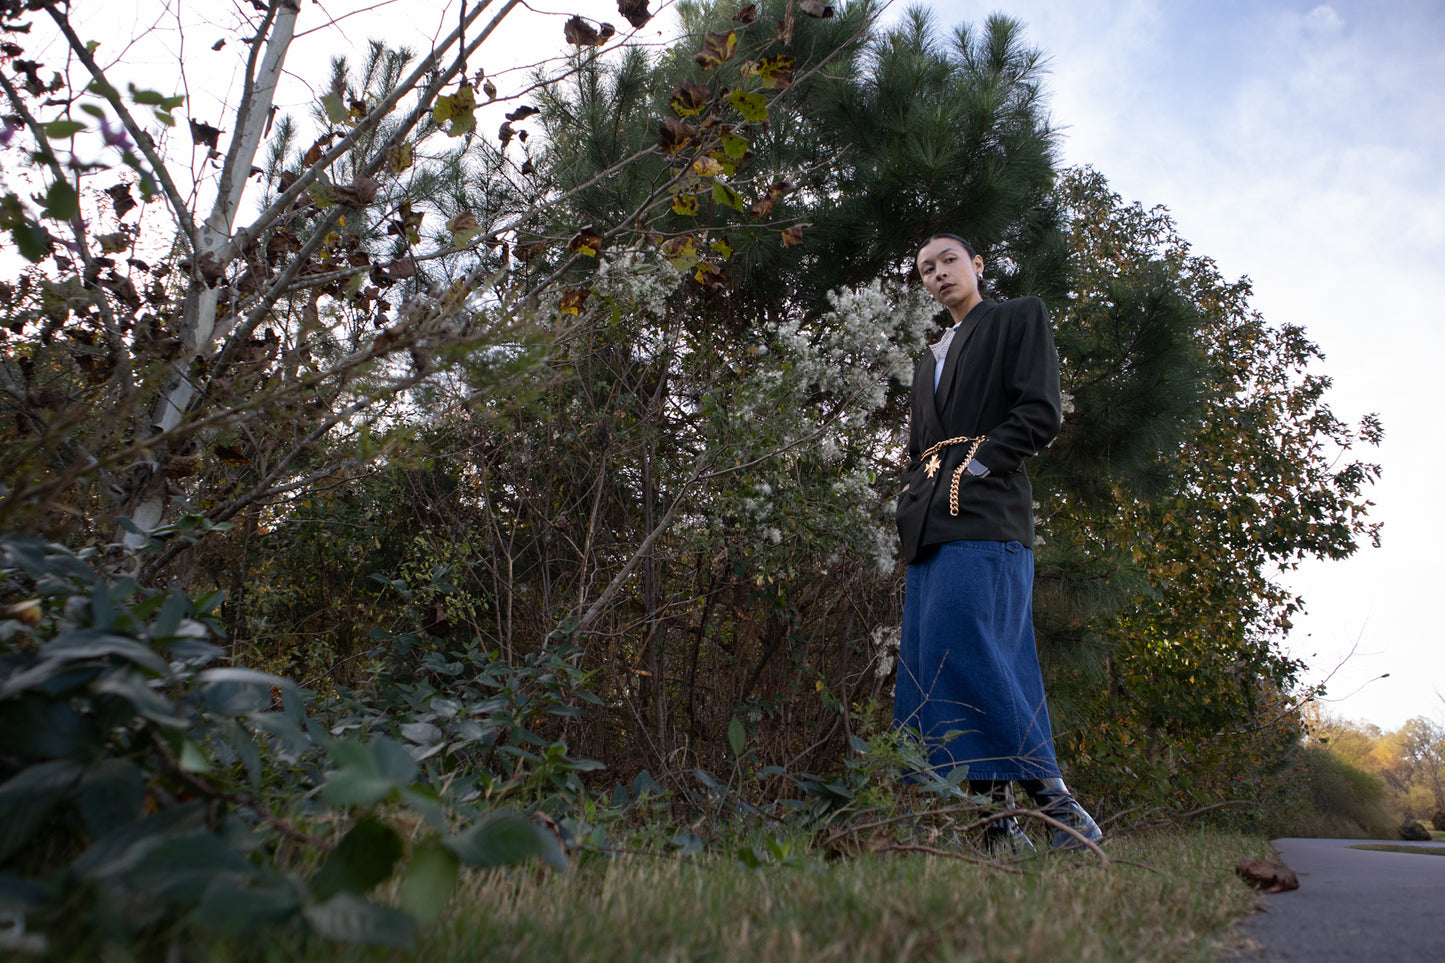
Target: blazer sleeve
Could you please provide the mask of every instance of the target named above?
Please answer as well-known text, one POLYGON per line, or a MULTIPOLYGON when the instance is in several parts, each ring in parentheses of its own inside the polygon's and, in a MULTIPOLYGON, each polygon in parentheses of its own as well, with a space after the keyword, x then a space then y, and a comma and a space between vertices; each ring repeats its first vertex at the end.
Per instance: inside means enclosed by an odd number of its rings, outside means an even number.
POLYGON ((1028 297, 1004 303, 1010 310, 1000 381, 1008 409, 1003 420, 985 432, 988 437, 976 453, 976 459, 994 473, 1007 473, 1019 469, 1025 460, 1046 447, 1059 433, 1062 423, 1058 356, 1044 304, 1038 298, 1028 297))

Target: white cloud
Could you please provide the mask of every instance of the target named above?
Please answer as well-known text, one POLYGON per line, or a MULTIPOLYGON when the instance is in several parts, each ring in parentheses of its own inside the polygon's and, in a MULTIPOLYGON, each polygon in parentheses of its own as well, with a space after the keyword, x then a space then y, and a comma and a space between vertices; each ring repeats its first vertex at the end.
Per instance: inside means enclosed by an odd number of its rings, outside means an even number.
POLYGON ((1311 10, 1304 18, 1303 23, 1304 29, 1313 34, 1331 34, 1339 32, 1344 27, 1344 21, 1332 7, 1327 5, 1320 5, 1311 10))

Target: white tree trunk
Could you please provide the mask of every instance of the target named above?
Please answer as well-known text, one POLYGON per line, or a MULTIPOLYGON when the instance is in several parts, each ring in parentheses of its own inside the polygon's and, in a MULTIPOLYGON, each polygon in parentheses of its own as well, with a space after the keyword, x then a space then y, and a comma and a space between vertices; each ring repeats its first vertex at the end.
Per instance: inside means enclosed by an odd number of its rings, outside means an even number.
MULTIPOLYGON (((279 2, 259 68, 243 92, 234 134, 218 181, 218 193, 211 213, 198 227, 190 292, 186 300, 181 333, 182 350, 153 413, 152 427, 159 434, 179 425, 196 392, 190 373, 194 359, 211 352, 220 289, 201 280, 201 266, 209 256, 216 259, 230 238, 253 163, 268 119, 288 48, 292 42, 299 3, 279 2)), ((121 536, 127 549, 139 549, 164 519, 167 502, 165 480, 158 470, 157 452, 151 452, 150 479, 138 495, 130 518, 137 531, 127 531, 121 536)))

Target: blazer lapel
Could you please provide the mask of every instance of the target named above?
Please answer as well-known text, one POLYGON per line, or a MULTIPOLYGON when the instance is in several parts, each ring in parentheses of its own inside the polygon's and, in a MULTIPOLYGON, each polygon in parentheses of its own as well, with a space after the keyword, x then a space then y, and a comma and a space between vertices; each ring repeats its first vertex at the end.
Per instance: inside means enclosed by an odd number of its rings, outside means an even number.
MULTIPOLYGON (((986 300, 972 310, 965 318, 958 329, 946 355, 937 391, 934 398, 935 417, 944 410, 952 391, 955 373, 963 350, 981 319, 991 313, 996 303, 990 300, 986 300)), ((932 376, 931 370, 927 373, 932 376)))
POLYGON ((916 423, 921 423, 923 430, 923 437, 940 440, 944 437, 938 406, 929 399, 934 399, 933 382, 937 363, 931 349, 926 348, 914 376, 914 409, 913 416, 916 423))

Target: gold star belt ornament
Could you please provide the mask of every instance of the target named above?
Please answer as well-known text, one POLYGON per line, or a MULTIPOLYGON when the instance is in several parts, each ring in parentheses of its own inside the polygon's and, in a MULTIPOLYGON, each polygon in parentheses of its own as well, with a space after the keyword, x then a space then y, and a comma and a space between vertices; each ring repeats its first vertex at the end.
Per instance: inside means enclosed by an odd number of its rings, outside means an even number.
POLYGON ((955 516, 959 515, 958 494, 960 481, 968 466, 973 460, 978 449, 987 439, 986 435, 978 436, 959 436, 941 441, 925 451, 921 457, 927 477, 931 479, 943 468, 940 453, 944 448, 955 445, 969 444, 970 448, 961 462, 954 471, 950 487, 950 515, 955 516))

